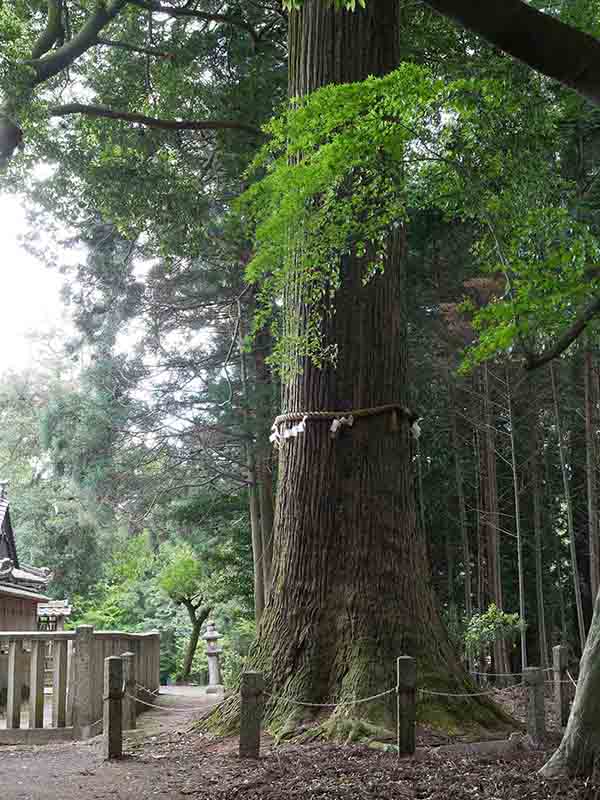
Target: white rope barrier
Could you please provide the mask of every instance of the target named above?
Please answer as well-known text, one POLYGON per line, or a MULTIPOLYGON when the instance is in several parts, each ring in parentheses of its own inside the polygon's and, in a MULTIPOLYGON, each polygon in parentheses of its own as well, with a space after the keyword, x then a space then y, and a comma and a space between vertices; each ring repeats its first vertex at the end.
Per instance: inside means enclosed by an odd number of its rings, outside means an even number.
POLYGON ((568 677, 570 681, 575 688, 577 688, 577 683, 573 678, 569 670, 566 670, 568 677))
MULTIPOLYGON (((176 708, 169 706, 161 706, 142 700, 127 693, 126 696, 140 704, 152 708, 173 713, 185 713, 194 712, 206 709, 202 706, 191 707, 183 708, 176 708)), ((167 696, 175 696, 173 695, 164 695, 167 696)), ((184 695, 176 695, 180 697, 184 695)))
MULTIPOLYGON (((422 689, 416 689, 420 694, 443 697, 464 698, 483 696, 490 696, 502 691, 506 691, 506 689, 497 689, 474 693, 450 693, 440 692, 422 689)), ((507 688, 513 688, 512 686, 507 688)))
MULTIPOLYGON (((469 671, 469 675, 473 675, 487 677, 521 677, 526 674, 524 672, 510 673, 495 673, 487 672, 469 671)), ((546 672, 553 672, 553 668, 546 668, 541 671, 546 672)))
POLYGON ((294 698, 281 695, 275 695, 265 691, 262 693, 276 700, 280 700, 304 707, 327 708, 335 708, 347 706, 353 706, 372 701, 398 691, 398 687, 394 687, 385 691, 375 695, 353 701, 346 701, 339 703, 327 703, 321 704, 295 700, 294 698))

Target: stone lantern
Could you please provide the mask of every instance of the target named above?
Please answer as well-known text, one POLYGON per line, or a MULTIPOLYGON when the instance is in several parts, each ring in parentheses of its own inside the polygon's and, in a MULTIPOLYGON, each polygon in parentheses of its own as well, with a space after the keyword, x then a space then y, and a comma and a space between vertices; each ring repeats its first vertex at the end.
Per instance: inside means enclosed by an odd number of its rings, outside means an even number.
POLYGON ((208 667, 209 677, 208 686, 206 690, 207 694, 216 694, 225 692, 222 682, 220 663, 220 655, 223 649, 218 646, 218 641, 223 637, 218 632, 213 621, 209 620, 207 623, 207 628, 205 633, 202 638, 206 641, 206 651, 208 662, 208 667))

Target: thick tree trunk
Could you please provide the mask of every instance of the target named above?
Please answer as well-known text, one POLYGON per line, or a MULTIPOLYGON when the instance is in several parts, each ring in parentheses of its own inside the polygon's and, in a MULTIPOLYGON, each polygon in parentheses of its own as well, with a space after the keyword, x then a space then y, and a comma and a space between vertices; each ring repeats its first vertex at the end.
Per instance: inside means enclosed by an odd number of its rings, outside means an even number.
MULTIPOLYGON (((331 420, 308 420, 305 433, 283 441, 280 452, 274 533, 273 586, 250 663, 265 672, 270 696, 266 710, 267 725, 279 731, 316 712, 282 699, 290 697, 307 703, 347 702, 395 687, 395 659, 405 652, 418 658, 419 684, 465 692, 471 685, 450 646, 438 614, 430 582, 425 543, 417 528, 409 420, 383 414, 359 419, 335 440, 330 435, 331 420)), ((364 263, 349 255, 341 263, 341 286, 335 297, 335 312, 326 321, 325 344, 336 344, 336 364, 317 369, 312 363, 302 363, 302 370, 283 390, 284 411, 352 410, 408 401, 406 333, 404 306, 404 231, 398 226, 391 233, 384 273, 363 286, 364 263)), ((349 82, 384 73, 397 66, 399 37, 397 2, 378 0, 353 13, 335 10, 332 3, 310 0, 290 15, 290 96, 303 95, 331 82, 349 82)), ((340 717, 362 718, 393 727, 396 701, 392 694, 373 702, 338 708, 332 724, 342 724, 340 717)), ((497 709, 478 700, 454 704, 461 716, 468 707, 478 712, 478 721, 498 719, 497 709)), ((222 730, 236 715, 235 698, 224 709, 222 730)))
POLYGON ((541 771, 543 777, 552 778, 564 775, 591 775, 600 762, 600 596, 596 600, 592 621, 581 661, 575 697, 567 726, 561 745, 541 771))

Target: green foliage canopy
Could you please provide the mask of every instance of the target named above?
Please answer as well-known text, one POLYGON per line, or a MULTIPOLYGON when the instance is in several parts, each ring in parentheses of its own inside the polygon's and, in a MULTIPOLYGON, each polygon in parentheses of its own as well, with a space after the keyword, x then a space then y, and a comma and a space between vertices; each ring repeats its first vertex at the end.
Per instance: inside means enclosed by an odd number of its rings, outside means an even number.
POLYGON ((600 256, 596 239, 587 221, 574 218, 571 206, 575 186, 560 173, 555 142, 561 107, 549 104, 542 81, 511 85, 502 79, 444 81, 433 77, 426 68, 406 63, 388 76, 348 85, 326 87, 293 103, 265 127, 271 137, 255 160, 250 173, 259 177, 237 204, 237 213, 255 234, 255 253, 247 268, 247 278, 260 286, 261 309, 255 324, 260 329, 269 319, 278 340, 273 360, 284 376, 294 373, 302 356, 319 363, 335 359, 335 345, 323 341, 324 321, 335 313, 335 296, 348 255, 361 259, 365 284, 384 268, 389 231, 425 209, 440 212, 448 223, 468 224, 476 234, 471 255, 479 269, 502 279, 505 294, 475 316, 481 339, 469 355, 469 364, 556 331, 577 309, 586 293, 600 288, 595 274, 584 285, 581 280, 587 265, 600 256))

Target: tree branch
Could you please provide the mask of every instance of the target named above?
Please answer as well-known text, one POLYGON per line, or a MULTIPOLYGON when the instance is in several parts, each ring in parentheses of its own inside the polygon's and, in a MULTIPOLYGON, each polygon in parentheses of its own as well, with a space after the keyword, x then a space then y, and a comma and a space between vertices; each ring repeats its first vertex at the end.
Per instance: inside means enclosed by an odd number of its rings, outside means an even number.
POLYGON ((168 130, 223 130, 227 129, 238 130, 257 136, 264 136, 261 130, 250 125, 241 122, 225 120, 169 120, 150 117, 134 112, 117 111, 103 106, 86 105, 79 103, 72 103, 49 108, 50 116, 64 116, 76 114, 120 120, 139 124, 147 127, 168 130))
POLYGON ((254 136, 265 136, 261 130, 251 125, 240 122, 225 120, 169 120, 150 117, 134 112, 117 111, 103 106, 88 105, 79 103, 70 103, 63 105, 50 107, 49 112, 50 116, 57 117, 78 114, 94 117, 106 118, 135 123, 148 127, 166 130, 238 130, 254 136))
POLYGON ((173 6, 163 5, 157 0, 130 0, 131 3, 143 9, 160 13, 175 17, 182 17, 193 18, 205 21, 209 21, 235 26, 247 32, 256 44, 260 37, 258 32, 254 29, 252 25, 244 20, 234 16, 198 11, 194 9, 185 7, 181 8, 173 6))
POLYGON ((48 6, 48 11, 46 27, 39 37, 32 50, 32 59, 38 59, 50 50, 59 39, 64 36, 64 32, 62 22, 62 0, 47 0, 48 6))
POLYGON ((127 4, 128 0, 113 0, 109 3, 97 0, 94 11, 78 33, 61 47, 42 58, 34 58, 29 62, 35 70, 34 86, 44 82, 55 76, 70 65, 80 56, 96 44, 99 33, 108 23, 114 19, 127 4))
POLYGON ((423 0, 426 4, 445 16, 452 18, 468 29, 480 35, 491 44, 525 63, 539 72, 571 88, 600 105, 600 41, 593 37, 549 15, 539 11, 521 0, 435 0, 423 0))
POLYGON ((525 368, 528 370, 533 370, 547 363, 562 354, 580 335, 592 319, 600 313, 600 297, 597 297, 588 304, 574 322, 556 341, 553 346, 549 347, 540 354, 536 355, 532 354, 527 354, 525 368))
POLYGON ((134 45, 109 39, 99 38, 95 41, 98 45, 111 47, 137 53, 168 59, 175 59, 175 54, 153 48, 134 45))

